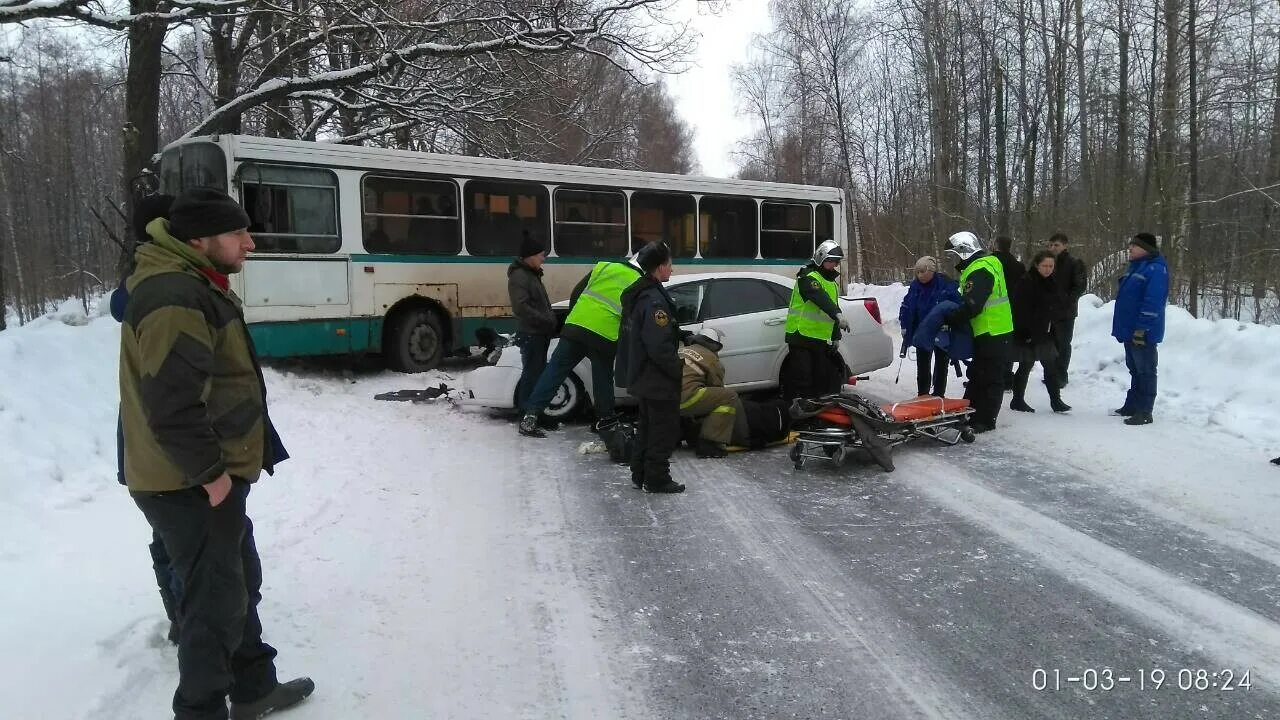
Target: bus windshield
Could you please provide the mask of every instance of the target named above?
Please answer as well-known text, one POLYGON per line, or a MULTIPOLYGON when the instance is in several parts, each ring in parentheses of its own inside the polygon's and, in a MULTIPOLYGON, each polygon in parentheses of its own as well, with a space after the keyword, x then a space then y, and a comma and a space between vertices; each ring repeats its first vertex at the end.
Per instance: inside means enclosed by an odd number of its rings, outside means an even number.
POLYGON ((214 143, 200 142, 180 145, 170 148, 163 152, 160 165, 160 178, 162 191, 174 196, 183 190, 196 187, 210 187, 227 192, 227 166, 225 156, 221 148, 214 143))

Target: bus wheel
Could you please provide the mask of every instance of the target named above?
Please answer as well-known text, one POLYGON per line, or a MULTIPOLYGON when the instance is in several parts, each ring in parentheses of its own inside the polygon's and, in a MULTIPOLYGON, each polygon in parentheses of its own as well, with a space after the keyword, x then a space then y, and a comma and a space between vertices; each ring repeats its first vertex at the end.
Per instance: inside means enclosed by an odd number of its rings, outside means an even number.
POLYGON ((395 368, 403 372, 410 373, 426 372, 437 367, 444 353, 444 335, 441 329, 438 315, 430 309, 418 307, 406 310, 397 314, 392 328, 391 345, 387 354, 395 368))

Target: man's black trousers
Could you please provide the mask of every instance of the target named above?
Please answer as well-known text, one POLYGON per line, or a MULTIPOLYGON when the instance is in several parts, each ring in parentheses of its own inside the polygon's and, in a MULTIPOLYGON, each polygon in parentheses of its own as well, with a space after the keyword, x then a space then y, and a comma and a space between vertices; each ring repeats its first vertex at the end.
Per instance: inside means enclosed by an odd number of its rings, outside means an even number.
POLYGON ((246 508, 249 484, 233 479, 233 489, 218 507, 210 507, 207 493, 199 487, 173 492, 133 495, 134 500, 164 544, 184 588, 178 610, 180 629, 178 653, 180 679, 172 704, 176 720, 226 720, 226 697, 234 703, 252 702, 268 694, 277 683, 274 661, 276 650, 262 641, 262 628, 257 611, 262 580, 261 566, 246 508))
POLYGON ((639 415, 630 464, 633 482, 638 480, 650 487, 659 487, 670 481, 670 457, 681 441, 681 424, 679 412, 680 399, 677 391, 669 397, 659 399, 639 398, 639 415))
POLYGON ((974 338, 974 356, 969 367, 968 376, 969 380, 965 395, 974 411, 972 418, 973 422, 995 427, 1003 399, 1005 370, 1010 358, 1010 333, 1001 336, 981 335, 974 338))

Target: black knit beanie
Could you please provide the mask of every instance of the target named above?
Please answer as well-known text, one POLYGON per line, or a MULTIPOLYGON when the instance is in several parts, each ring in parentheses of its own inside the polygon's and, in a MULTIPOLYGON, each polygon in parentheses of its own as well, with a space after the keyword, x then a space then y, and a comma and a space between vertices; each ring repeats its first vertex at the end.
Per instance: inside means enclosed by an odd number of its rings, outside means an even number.
POLYGON ((671 251, 664 241, 652 241, 640 249, 635 260, 645 274, 651 273, 657 268, 671 260, 671 251))
POLYGON ((528 231, 524 231, 518 252, 518 257, 523 258, 532 257, 546 251, 545 244, 531 236, 528 231))
POLYGON ((183 241, 214 236, 224 233, 247 228, 252 222, 241 206, 227 194, 213 188, 192 188, 182 192, 174 201, 169 211, 170 231, 175 238, 183 241))
POLYGON ((1136 245, 1143 249, 1151 256, 1160 255, 1160 251, 1155 236, 1149 233, 1143 232, 1133 236, 1129 242, 1130 245, 1136 245))
POLYGON ((145 197, 138 201, 134 210, 132 225, 135 235, 136 242, 141 243, 149 242, 150 238, 146 231, 146 226, 156 218, 167 217, 175 198, 166 194, 154 194, 145 197))

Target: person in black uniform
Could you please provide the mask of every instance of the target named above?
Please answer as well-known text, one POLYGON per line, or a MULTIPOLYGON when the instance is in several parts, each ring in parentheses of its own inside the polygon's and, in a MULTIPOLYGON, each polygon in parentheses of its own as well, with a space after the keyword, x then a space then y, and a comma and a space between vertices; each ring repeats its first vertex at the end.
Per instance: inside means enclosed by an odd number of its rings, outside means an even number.
POLYGON ((670 457, 682 438, 679 411, 683 364, 677 353, 684 334, 676 322, 676 307, 662 284, 670 278, 673 269, 670 249, 664 242, 651 242, 637 253, 636 262, 645 274, 622 293, 622 323, 618 342, 616 376, 639 404, 639 417, 630 466, 634 486, 655 493, 678 493, 685 490, 685 486, 672 480, 670 472, 670 457))

